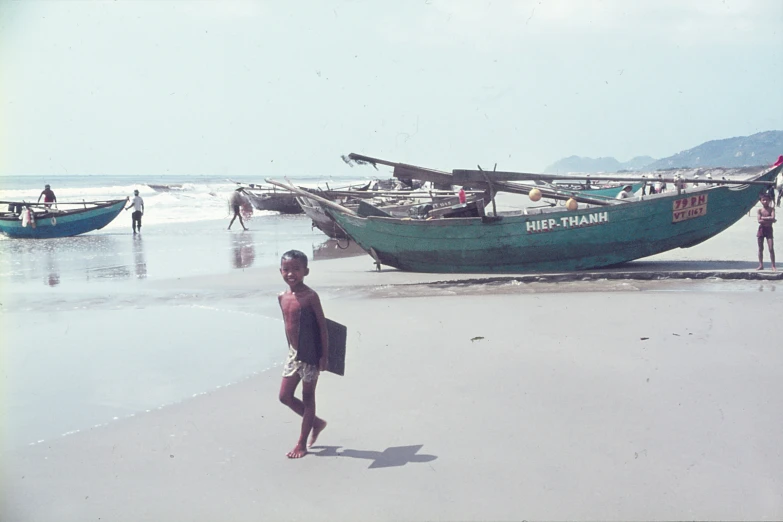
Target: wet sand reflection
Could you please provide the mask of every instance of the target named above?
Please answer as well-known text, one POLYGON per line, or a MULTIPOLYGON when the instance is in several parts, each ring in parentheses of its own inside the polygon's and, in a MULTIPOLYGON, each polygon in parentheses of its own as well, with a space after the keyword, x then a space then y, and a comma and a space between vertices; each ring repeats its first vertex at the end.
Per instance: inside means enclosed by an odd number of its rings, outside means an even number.
POLYGON ((147 267, 142 238, 140 234, 133 237, 133 251, 135 272, 136 278, 143 279, 147 277, 147 267))
POLYGON ((46 262, 48 275, 43 278, 45 284, 52 287, 56 286, 60 284, 60 279, 59 268, 56 255, 54 254, 52 249, 47 249, 46 256, 46 262))
POLYGON ((242 269, 251 267, 255 259, 255 250, 253 242, 253 237, 251 233, 244 231, 241 233, 231 235, 232 251, 232 266, 236 269, 242 269))
POLYGON ((322 243, 313 246, 313 260, 320 260, 333 259, 358 256, 366 254, 364 250, 352 240, 348 239, 328 239, 322 243))

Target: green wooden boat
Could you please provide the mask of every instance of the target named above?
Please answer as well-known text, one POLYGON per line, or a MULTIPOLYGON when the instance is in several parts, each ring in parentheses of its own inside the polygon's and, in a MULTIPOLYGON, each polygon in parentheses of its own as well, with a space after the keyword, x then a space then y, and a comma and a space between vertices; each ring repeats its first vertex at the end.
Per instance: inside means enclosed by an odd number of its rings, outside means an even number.
MULTIPOLYGON (((761 188, 768 185, 782 169, 779 165, 773 168, 737 169, 727 171, 729 178, 706 186, 623 200, 610 200, 602 204, 582 203, 572 212, 561 206, 526 211, 515 215, 509 215, 421 220, 373 216, 363 217, 336 204, 328 205, 327 212, 347 234, 379 263, 406 271, 452 273, 521 273, 583 270, 614 265, 674 249, 694 246, 725 230, 749 212, 757 202, 761 188)), ((497 187, 513 179, 513 173, 487 173, 481 171, 482 178, 497 187)), ((455 180, 469 181, 480 178, 467 175, 479 171, 453 171, 455 180)), ((407 173, 414 167, 403 165, 402 170, 407 173)), ((533 179, 528 174, 517 178, 533 179)))
POLYGON ((69 237, 101 229, 115 219, 123 209, 127 199, 92 202, 56 202, 57 208, 52 208, 52 203, 36 203, 0 201, 1 205, 9 210, 0 210, 0 233, 12 238, 43 239, 69 237), (29 222, 23 219, 25 213, 33 219, 29 222))

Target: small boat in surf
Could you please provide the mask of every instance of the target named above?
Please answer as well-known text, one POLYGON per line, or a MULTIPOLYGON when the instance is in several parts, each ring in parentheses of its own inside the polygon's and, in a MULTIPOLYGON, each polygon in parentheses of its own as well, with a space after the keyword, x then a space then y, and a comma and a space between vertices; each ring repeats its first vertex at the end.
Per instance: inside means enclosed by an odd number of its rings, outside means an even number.
POLYGON ((184 190, 182 184, 147 184, 148 187, 157 192, 161 192, 180 191, 184 190))
POLYGON ((37 203, 0 201, 0 208, 6 208, 0 212, 0 233, 12 238, 47 239, 74 236, 101 229, 115 219, 123 209, 128 199, 119 200, 86 202, 78 202, 37 203))

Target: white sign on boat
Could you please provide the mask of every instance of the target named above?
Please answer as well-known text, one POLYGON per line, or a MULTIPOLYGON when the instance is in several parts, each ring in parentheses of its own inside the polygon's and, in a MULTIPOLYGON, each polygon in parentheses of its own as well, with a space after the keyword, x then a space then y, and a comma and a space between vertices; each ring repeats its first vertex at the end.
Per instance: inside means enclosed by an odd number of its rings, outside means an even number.
POLYGON ((608 212, 605 211, 577 216, 565 216, 557 218, 552 218, 536 220, 530 220, 526 222, 526 229, 529 234, 534 233, 549 232, 558 229, 569 229, 600 225, 608 223, 608 212))

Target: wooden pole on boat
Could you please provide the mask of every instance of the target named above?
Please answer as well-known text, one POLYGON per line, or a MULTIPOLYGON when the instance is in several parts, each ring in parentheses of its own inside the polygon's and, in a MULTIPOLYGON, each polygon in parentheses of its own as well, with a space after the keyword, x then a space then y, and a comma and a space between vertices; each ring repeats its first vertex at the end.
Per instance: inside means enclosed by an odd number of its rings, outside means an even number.
MULTIPOLYGON (((668 177, 651 172, 634 176, 604 176, 598 177, 588 174, 580 175, 568 174, 562 175, 509 172, 492 172, 496 182, 523 181, 583 181, 588 179, 594 181, 621 182, 644 182, 653 183, 659 181, 670 183, 684 182, 689 183, 727 185, 772 185, 775 181, 763 181, 732 179, 696 178, 680 176, 668 177)), ((468 183, 472 181, 481 181, 486 174, 483 172, 456 168, 453 172, 455 183, 468 183)), ((756 177, 769 171, 765 169, 752 177, 756 177)))
POLYGON ((497 213, 495 199, 496 191, 493 184, 480 166, 481 165, 477 165, 480 172, 481 172, 489 187, 491 200, 493 209, 493 215, 497 218, 497 213))
POLYGON ((499 181, 494 183, 496 187, 503 191, 518 194, 528 194, 533 189, 537 189, 541 191, 543 197, 552 199, 565 201, 569 199, 574 199, 579 202, 589 204, 600 206, 607 206, 621 203, 623 201, 607 197, 602 199, 598 197, 590 197, 579 191, 571 191, 559 190, 550 186, 527 185, 522 183, 503 182, 499 181))
POLYGON ((284 189, 304 197, 314 200, 327 207, 340 212, 354 216, 358 216, 358 214, 352 210, 342 206, 334 202, 317 195, 294 186, 278 182, 268 178, 264 180, 270 184, 284 189))
MULTIPOLYGON (((394 167, 394 177, 400 177, 397 169, 405 169, 407 175, 414 176, 425 181, 454 183, 454 177, 451 173, 388 161, 352 153, 342 158, 347 162, 351 160, 361 163, 379 164, 394 167)), ((555 188, 532 187, 517 183, 510 183, 506 181, 496 180, 489 184, 494 186, 495 191, 499 190, 519 194, 527 194, 533 188, 540 188, 545 197, 566 200, 572 198, 580 202, 596 205, 611 205, 615 203, 614 198, 600 199, 578 194, 573 191, 565 192, 559 191, 555 188)), ((487 183, 485 173, 471 181, 483 184, 487 183)), ((493 200, 494 204, 494 197, 491 193, 493 200)))
MULTIPOLYGON (((384 196, 415 197, 419 198, 424 197, 429 197, 428 194, 432 195, 432 197, 456 197, 458 194, 453 191, 428 189, 427 192, 422 192, 402 190, 397 191, 391 190, 365 191, 337 190, 339 189, 323 191, 325 190, 317 189, 321 192, 329 194, 342 195, 356 195, 379 196, 384 196)), ((466 195, 475 194, 480 194, 484 192, 480 190, 465 190, 466 195)))
MULTIPOLYGON (((652 183, 659 181, 668 183, 683 182, 719 185, 760 185, 764 186, 773 185, 775 181, 766 181, 700 178, 696 180, 680 176, 673 176, 664 177, 661 171, 648 172, 633 176, 614 175, 597 177, 587 174, 578 175, 570 174, 561 175, 529 173, 521 172, 493 171, 494 182, 499 188, 501 183, 512 181, 531 181, 535 180, 548 181, 582 181, 586 180, 614 182, 647 182, 652 183)), ((377 168, 377 164, 398 168, 403 168, 412 171, 409 175, 417 174, 417 179, 432 180, 436 178, 449 179, 452 184, 464 184, 473 181, 485 182, 483 174, 477 171, 462 169, 453 169, 451 173, 442 171, 375 158, 354 153, 351 153, 342 159, 348 163, 352 160, 361 163, 368 163, 377 168)), ((754 177, 779 167, 765 169, 754 177)), ((684 168, 681 170, 698 170, 684 168)))

